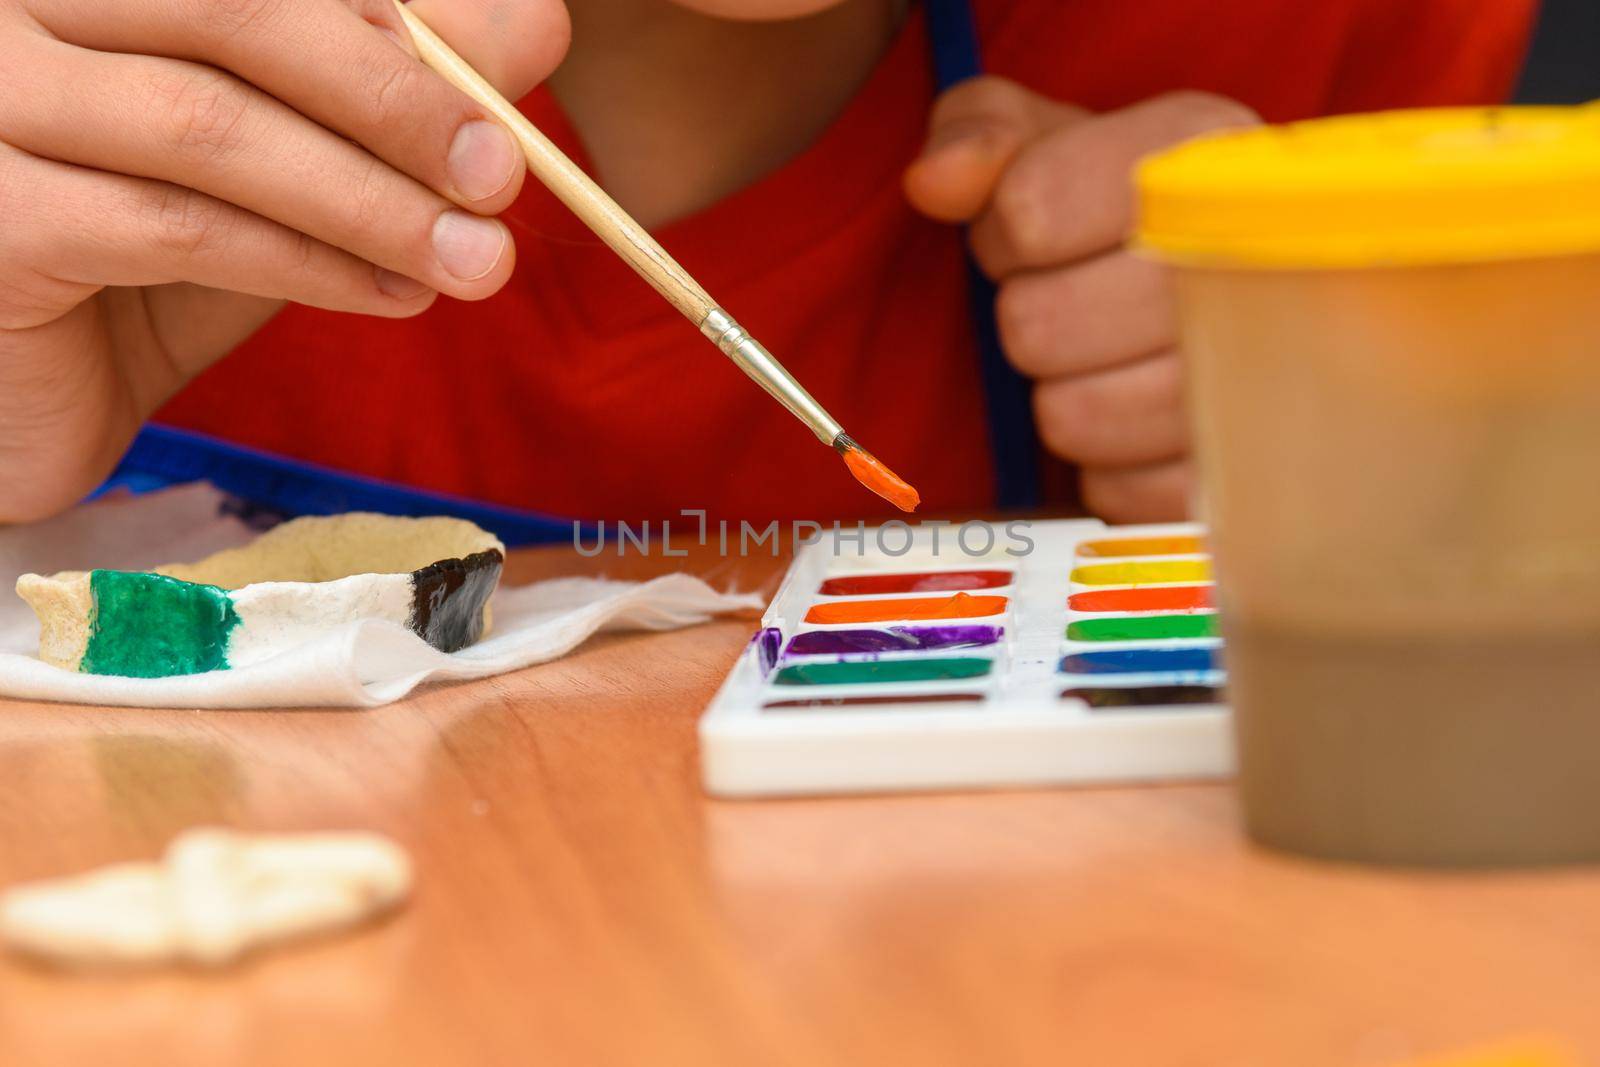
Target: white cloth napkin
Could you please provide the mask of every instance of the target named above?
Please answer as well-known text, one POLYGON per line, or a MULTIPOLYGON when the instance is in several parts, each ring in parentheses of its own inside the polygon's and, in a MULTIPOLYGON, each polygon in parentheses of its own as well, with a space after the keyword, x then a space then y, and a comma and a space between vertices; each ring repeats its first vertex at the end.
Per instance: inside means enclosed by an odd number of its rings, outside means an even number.
POLYGON ((0 529, 0 697, 107 705, 196 708, 371 707, 399 700, 424 681, 480 678, 559 658, 596 632, 607 630, 669 630, 704 622, 716 615, 763 606, 758 594, 719 593, 698 579, 678 573, 642 583, 565 577, 501 591, 493 597, 493 632, 477 644, 454 654, 439 653, 405 627, 381 621, 352 622, 252 667, 170 678, 140 679, 80 674, 48 666, 37 659, 38 620, 11 589, 20 573, 93 568, 138 569, 192 559, 247 541, 253 532, 235 516, 224 513, 225 496, 209 486, 193 485, 150 495, 97 502, 45 523, 0 529))

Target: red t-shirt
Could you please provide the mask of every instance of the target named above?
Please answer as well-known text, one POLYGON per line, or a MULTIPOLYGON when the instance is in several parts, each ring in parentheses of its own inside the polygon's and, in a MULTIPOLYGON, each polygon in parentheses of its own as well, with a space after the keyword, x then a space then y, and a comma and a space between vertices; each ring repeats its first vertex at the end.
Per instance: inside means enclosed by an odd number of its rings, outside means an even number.
MULTIPOLYGON (((857 486, 833 454, 734 367, 532 180, 506 218, 518 240, 519 268, 502 293, 475 305, 443 299, 416 320, 390 321, 291 307, 168 404, 157 420, 298 459, 477 500, 587 519, 660 519, 697 506, 725 518, 850 518, 893 513, 857 486)), ((818 141, 791 162, 733 197, 657 231, 665 247, 788 367, 852 434, 920 489, 927 509, 958 512, 993 506, 993 480, 959 230, 922 219, 903 202, 899 175, 919 150, 934 92, 925 25, 919 6, 859 94, 818 141)), ((993 0, 975 0, 986 69, 1058 98, 1105 111, 1174 89, 1201 89, 1240 99, 1271 121, 1386 107, 1499 102, 1507 97, 1525 50, 1536 0, 993 0)), ((580 140, 550 94, 540 89, 522 102, 524 112, 582 165, 580 140)))

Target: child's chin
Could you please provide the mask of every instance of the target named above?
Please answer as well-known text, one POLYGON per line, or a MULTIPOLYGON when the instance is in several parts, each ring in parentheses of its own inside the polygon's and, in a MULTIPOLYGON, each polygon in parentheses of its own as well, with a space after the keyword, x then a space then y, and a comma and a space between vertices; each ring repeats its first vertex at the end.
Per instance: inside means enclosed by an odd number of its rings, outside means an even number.
POLYGON ((678 5, 707 15, 724 18, 757 21, 781 20, 808 16, 838 5, 845 0, 672 0, 678 5))

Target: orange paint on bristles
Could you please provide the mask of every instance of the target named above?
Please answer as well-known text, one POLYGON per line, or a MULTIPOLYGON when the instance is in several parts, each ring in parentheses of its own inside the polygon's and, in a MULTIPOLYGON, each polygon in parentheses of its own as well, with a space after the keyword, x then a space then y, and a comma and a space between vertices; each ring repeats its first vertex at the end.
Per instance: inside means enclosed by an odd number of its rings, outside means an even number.
POLYGON ((878 459, 850 441, 847 446, 840 450, 844 460, 853 475, 862 485, 905 512, 913 512, 920 503, 920 496, 915 488, 896 475, 878 459))

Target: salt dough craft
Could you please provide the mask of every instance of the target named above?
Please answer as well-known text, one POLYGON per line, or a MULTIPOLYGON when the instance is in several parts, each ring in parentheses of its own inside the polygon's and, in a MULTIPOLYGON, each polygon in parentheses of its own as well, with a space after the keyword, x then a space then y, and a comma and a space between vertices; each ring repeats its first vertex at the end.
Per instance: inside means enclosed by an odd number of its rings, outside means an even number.
POLYGON ((77 876, 21 885, 0 894, 0 937, 14 948, 39 957, 74 965, 120 965, 183 962, 204 965, 222 965, 261 945, 352 925, 400 902, 408 894, 413 875, 407 854, 385 836, 363 833, 254 835, 206 828, 187 831, 172 842, 161 861, 117 864, 77 876))
POLYGON ((20 576, 15 589, 41 619, 40 659, 51 665, 84 673, 138 677, 162 677, 249 666, 353 620, 387 620, 406 626, 440 651, 453 652, 476 642, 488 628, 488 602, 501 574, 505 548, 496 538, 469 522, 448 518, 400 518, 363 512, 330 517, 304 517, 278 526, 240 548, 223 551, 192 564, 171 564, 147 572, 104 570, 20 576))

